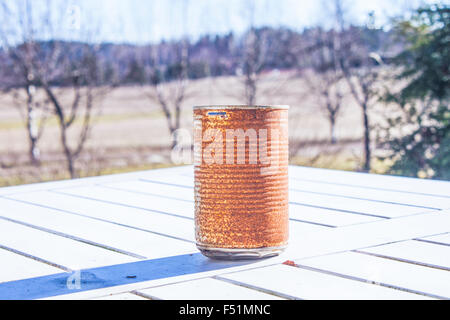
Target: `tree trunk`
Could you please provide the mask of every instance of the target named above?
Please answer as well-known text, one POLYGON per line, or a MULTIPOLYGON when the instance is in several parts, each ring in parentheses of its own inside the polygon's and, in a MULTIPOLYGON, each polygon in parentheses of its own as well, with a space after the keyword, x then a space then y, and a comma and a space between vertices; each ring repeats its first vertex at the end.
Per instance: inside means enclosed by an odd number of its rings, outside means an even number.
POLYGON ((177 146, 178 142, 178 138, 177 129, 170 129, 171 137, 172 139, 171 150, 175 150, 173 149, 177 146))
POLYGON ((67 166, 71 179, 76 178, 76 174, 74 166, 74 162, 75 158, 74 155, 70 149, 67 139, 66 132, 68 128, 66 124, 64 113, 62 107, 48 85, 44 87, 48 97, 53 104, 54 105, 55 113, 58 119, 60 128, 60 136, 61 142, 67 162, 67 166))
POLYGON ((67 163, 67 168, 69 172, 70 176, 71 180, 72 179, 76 178, 76 174, 74 166, 74 157, 70 149, 69 148, 66 133, 66 128, 64 123, 62 123, 61 126, 61 141, 66 159, 67 163))
POLYGON ((34 101, 34 94, 33 89, 31 85, 26 85, 27 99, 27 123, 26 121, 28 135, 29 139, 29 151, 30 161, 32 165, 40 165, 40 154, 39 150, 37 146, 38 136, 38 127, 35 115, 35 110, 33 105, 34 101))
POLYGON ((72 156, 66 156, 67 160, 67 166, 70 176, 71 179, 77 178, 77 176, 75 170, 72 156))
POLYGON ((255 75, 251 74, 247 74, 246 77, 245 85, 245 89, 246 101, 247 105, 255 105, 257 87, 256 89, 256 82, 255 75))
POLYGON ((335 117, 330 117, 330 130, 331 144, 336 144, 337 140, 335 134, 335 121, 336 121, 335 117))
POLYGON ((371 160, 370 138, 370 132, 369 121, 368 116, 367 103, 364 103, 362 107, 363 111, 364 134, 364 160, 363 171, 365 172, 369 172, 371 168, 370 160, 371 160))

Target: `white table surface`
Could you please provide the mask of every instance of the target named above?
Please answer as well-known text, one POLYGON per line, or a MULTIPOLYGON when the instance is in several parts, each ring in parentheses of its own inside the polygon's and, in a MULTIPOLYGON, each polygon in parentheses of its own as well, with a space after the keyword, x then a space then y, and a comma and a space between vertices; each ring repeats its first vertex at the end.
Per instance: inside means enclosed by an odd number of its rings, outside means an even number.
POLYGON ((186 166, 124 174, 0 188, 0 299, 304 299, 450 299, 450 182, 417 179, 290 166, 290 237, 288 249, 280 256, 263 260, 226 262, 204 258, 196 249, 194 236, 193 167, 186 166))

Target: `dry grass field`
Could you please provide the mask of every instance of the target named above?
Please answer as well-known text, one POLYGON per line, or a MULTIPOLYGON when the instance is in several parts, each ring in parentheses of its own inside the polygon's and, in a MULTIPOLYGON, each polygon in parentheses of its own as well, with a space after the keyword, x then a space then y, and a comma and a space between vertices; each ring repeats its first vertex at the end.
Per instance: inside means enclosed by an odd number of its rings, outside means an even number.
MULTIPOLYGON (((157 103, 150 100, 146 94, 151 87, 118 87, 96 102, 92 129, 84 151, 77 161, 77 168, 82 176, 86 176, 145 169, 171 165, 169 145, 171 141, 165 118, 157 103)), ((298 151, 291 159, 293 163, 350 170, 357 170, 360 163, 362 149, 361 140, 363 130, 360 110, 349 95, 345 98, 345 102, 336 123, 337 145, 330 145, 330 127, 324 110, 301 78, 294 78, 288 73, 273 72, 263 75, 258 86, 257 104, 290 104, 290 124, 291 147, 298 151)), ((22 114, 25 110, 25 105, 16 102, 11 93, 0 95, 0 185, 9 185, 67 178, 64 161, 59 140, 59 133, 56 118, 49 117, 46 122, 43 134, 39 144, 42 162, 41 167, 34 167, 29 164, 27 135, 22 114)), ((187 96, 182 105, 182 127, 188 129, 192 126, 192 106, 214 104, 243 104, 243 86, 236 77, 224 77, 191 81, 188 86, 187 96)))

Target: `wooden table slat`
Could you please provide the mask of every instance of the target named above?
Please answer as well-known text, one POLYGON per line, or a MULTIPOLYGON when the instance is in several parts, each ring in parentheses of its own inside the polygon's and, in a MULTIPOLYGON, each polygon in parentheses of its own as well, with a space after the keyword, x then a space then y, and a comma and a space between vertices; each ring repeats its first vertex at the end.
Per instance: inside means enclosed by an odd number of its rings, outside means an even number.
POLYGON ((223 275, 220 278, 231 280, 241 284, 277 293, 285 294, 296 297, 300 299, 422 299, 423 296, 359 281, 344 278, 319 272, 283 265, 273 266, 223 275))
POLYGON ((125 255, 70 239, 11 222, 0 219, 0 245, 5 246, 54 263, 72 270, 79 270, 83 268, 88 268, 137 261, 138 259, 125 255))
POLYGON ((382 219, 381 218, 358 214, 315 207, 306 206, 298 205, 289 205, 289 218, 294 219, 324 224, 332 226, 337 227, 356 224, 363 223, 373 222, 382 219))
POLYGON ((290 166, 289 169, 290 178, 294 180, 297 179, 328 183, 333 184, 353 186, 371 189, 378 189, 386 191, 398 191, 410 193, 445 197, 450 199, 450 182, 444 181, 410 178, 406 177, 383 175, 361 173, 326 169, 312 168, 296 166, 290 166))
POLYGON ((148 178, 152 178, 156 176, 177 176, 190 170, 191 166, 185 166, 183 167, 178 167, 157 169, 125 173, 90 177, 86 177, 81 179, 63 180, 45 182, 5 187, 0 188, 0 195, 8 195, 29 192, 47 190, 60 188, 77 187, 88 185, 92 185, 100 183, 110 183, 120 181, 135 180, 148 178))
POLYGON ((27 202, 46 207, 73 213, 118 224, 148 231, 168 237, 173 237, 192 242, 194 242, 194 221, 190 219, 185 219, 162 213, 152 212, 147 210, 128 207, 90 199, 47 191, 39 191, 13 195, 8 196, 9 198, 27 202))
POLYGON ((120 251, 125 254, 139 255, 141 259, 150 258, 158 258, 166 256, 177 255, 186 253, 195 252, 195 246, 191 243, 185 242, 170 238, 164 238, 158 235, 150 233, 76 215, 7 199, 0 199, 0 218, 5 217, 34 226, 47 229, 61 233, 70 238, 75 238, 81 241, 85 240, 96 244, 100 247, 112 247, 114 251, 120 251), (32 210, 33 214, 29 214, 32 210), (164 242, 164 246, 160 245, 164 242))
POLYGON ((137 180, 133 181, 127 181, 119 182, 108 184, 100 185, 106 187, 116 188, 120 190, 126 190, 144 194, 155 195, 163 197, 171 197, 192 202, 194 201, 194 191, 193 187, 182 187, 175 185, 171 185, 159 183, 153 183, 137 180))
POLYGON ((407 261, 446 269, 450 271, 450 246, 436 244, 413 240, 404 241, 393 243, 362 249, 360 251, 377 255, 384 256, 407 261))
POLYGON ((210 278, 204 278, 190 281, 144 289, 137 290, 138 293, 148 297, 166 300, 180 300, 188 298, 194 300, 278 300, 283 298, 255 290, 236 285, 223 281, 210 278))
POLYGON ((131 207, 149 210, 167 214, 168 215, 178 216, 191 219, 194 217, 193 213, 194 203, 180 200, 169 199, 156 196, 147 195, 125 191, 116 190, 99 186, 87 186, 85 187, 81 187, 58 190, 56 191, 64 194, 68 194, 90 199, 131 207))
POLYGON ((30 278, 42 276, 57 273, 62 272, 62 270, 53 266, 32 259, 7 250, 0 248, 0 264, 1 268, 0 277, 0 283, 4 282, 30 278))
POLYGON ((340 210, 369 215, 390 218, 403 216, 420 213, 429 210, 429 209, 387 203, 379 202, 371 202, 359 199, 347 198, 304 192, 294 191, 290 190, 289 195, 289 201, 292 203, 296 203, 310 205, 324 208, 340 210))
POLYGON ((438 244, 450 245, 450 233, 446 233, 444 234, 436 235, 424 237, 420 238, 420 240, 425 241, 435 242, 438 244))
POLYGON ((357 278, 372 282, 381 283, 423 293, 428 295, 446 298, 450 298, 450 272, 444 270, 427 267, 369 255, 355 252, 346 252, 296 261, 299 265, 315 268, 326 271, 357 278))
POLYGON ((290 187, 294 190, 312 192, 327 195, 333 195, 358 199, 383 202, 421 207, 434 209, 443 209, 450 208, 450 198, 418 194, 411 195, 411 193, 403 192, 395 192, 384 190, 373 189, 369 190, 365 188, 343 185, 308 181, 296 180, 290 180, 290 187))

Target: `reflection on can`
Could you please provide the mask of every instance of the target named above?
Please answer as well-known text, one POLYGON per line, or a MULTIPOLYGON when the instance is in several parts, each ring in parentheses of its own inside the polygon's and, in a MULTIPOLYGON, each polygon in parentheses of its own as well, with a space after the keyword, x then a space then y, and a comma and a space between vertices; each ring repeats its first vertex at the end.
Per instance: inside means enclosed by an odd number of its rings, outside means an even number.
POLYGON ((203 254, 212 257, 229 259, 266 257, 278 254, 286 247, 288 240, 288 106, 204 106, 194 108, 195 203, 195 221, 197 246, 203 254))

